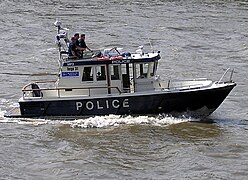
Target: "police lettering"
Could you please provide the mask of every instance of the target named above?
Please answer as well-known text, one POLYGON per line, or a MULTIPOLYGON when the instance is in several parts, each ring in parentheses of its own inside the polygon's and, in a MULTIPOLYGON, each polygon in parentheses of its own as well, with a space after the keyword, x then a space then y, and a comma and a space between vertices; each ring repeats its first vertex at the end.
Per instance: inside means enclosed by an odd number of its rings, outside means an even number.
MULTIPOLYGON (((98 110, 107 109, 112 108, 117 109, 121 107, 125 108, 129 108, 129 103, 128 99, 124 99, 123 101, 117 100, 119 99, 115 99, 113 100, 108 100, 98 101, 100 100, 94 101, 87 101, 84 106, 85 106, 86 109, 90 111, 91 110, 97 109, 98 110)), ((80 102, 76 102, 76 110, 78 111, 82 109, 84 103, 80 102)))
POLYGON ((112 64, 125 64, 130 63, 130 60, 112 60, 112 64))

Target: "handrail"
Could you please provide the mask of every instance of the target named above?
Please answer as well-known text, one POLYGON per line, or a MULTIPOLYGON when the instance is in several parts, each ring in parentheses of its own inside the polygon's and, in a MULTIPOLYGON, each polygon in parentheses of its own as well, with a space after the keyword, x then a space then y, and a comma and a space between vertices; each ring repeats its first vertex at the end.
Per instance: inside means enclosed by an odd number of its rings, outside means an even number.
POLYGON ((29 86, 34 83, 36 84, 49 83, 54 83, 58 80, 52 80, 50 81, 37 81, 31 82, 25 85, 22 89, 22 92, 24 90, 29 86))
POLYGON ((213 81, 210 80, 206 78, 197 78, 199 79, 183 80, 173 80, 169 79, 168 81, 160 81, 159 86, 165 89, 172 89, 176 90, 187 89, 193 89, 206 86, 209 86, 213 81))
MULTIPOLYGON (((229 70, 230 72, 231 68, 228 68, 221 77, 217 83, 218 84, 220 84, 221 83, 223 78, 225 77, 229 70)), ((232 81, 232 77, 233 75, 234 69, 232 69, 229 80, 231 82, 232 81)))
POLYGON ((68 87, 64 88, 66 87, 60 88, 48 88, 32 89, 25 89, 33 83, 29 83, 28 85, 24 86, 23 90, 22 88, 23 96, 24 98, 25 96, 24 97, 25 93, 25 92, 40 91, 40 92, 44 91, 42 92, 47 91, 57 91, 58 95, 58 97, 62 97, 60 95, 60 91, 63 90, 69 89, 73 90, 82 89, 80 90, 86 89, 86 90, 88 89, 89 91, 88 96, 91 96, 90 93, 92 89, 103 89, 107 88, 106 89, 110 88, 111 89, 116 89, 119 93, 120 95, 121 93, 121 92, 119 88, 119 87, 116 86, 116 87, 109 86, 105 87, 96 87, 98 86, 94 87, 68 87))
POLYGON ((21 90, 25 92, 26 91, 31 91, 38 90, 42 91, 43 89, 43 91, 50 90, 60 90, 73 89, 71 90, 78 89, 100 89, 107 88, 105 89, 109 88, 113 89, 113 88, 117 89, 120 94, 121 94, 121 92, 119 88, 120 87, 114 86, 115 87, 110 86, 108 87, 83 87, 85 88, 74 87, 70 88, 72 87, 64 88, 47 88, 33 89, 23 89, 21 90))
POLYGON ((203 83, 199 83, 199 84, 188 85, 184 85, 183 87, 183 85, 179 86, 173 86, 171 87, 169 83, 167 89, 181 90, 184 89, 184 90, 187 89, 194 89, 199 88, 204 86, 204 84, 203 83))

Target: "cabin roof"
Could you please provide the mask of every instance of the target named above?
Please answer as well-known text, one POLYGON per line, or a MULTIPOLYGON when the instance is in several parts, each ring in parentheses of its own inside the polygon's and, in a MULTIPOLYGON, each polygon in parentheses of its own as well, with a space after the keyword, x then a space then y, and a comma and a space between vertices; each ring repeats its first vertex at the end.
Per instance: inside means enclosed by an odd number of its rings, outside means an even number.
POLYGON ((71 60, 67 60, 67 61, 63 63, 63 66, 72 66, 89 65, 94 65, 111 64, 121 64, 136 63, 140 63, 144 62, 144 63, 148 62, 152 62, 160 59, 160 57, 159 53, 152 53, 153 56, 146 56, 138 58, 134 58, 130 57, 121 59, 117 59, 111 60, 113 59, 103 60, 97 60, 96 58, 86 59, 80 59, 74 60, 76 59, 71 60))

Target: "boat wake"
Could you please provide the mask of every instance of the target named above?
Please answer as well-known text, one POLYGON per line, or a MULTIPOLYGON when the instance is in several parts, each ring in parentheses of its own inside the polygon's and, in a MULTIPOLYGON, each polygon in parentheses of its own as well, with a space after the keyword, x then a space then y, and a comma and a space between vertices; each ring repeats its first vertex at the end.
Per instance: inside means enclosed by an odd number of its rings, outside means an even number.
POLYGON ((61 121, 61 123, 67 124, 74 128, 101 128, 114 127, 118 127, 121 125, 144 125, 161 126, 165 126, 167 125, 180 123, 190 121, 192 120, 188 118, 177 118, 166 116, 163 117, 159 116, 155 117, 143 116, 135 116, 137 117, 130 116, 126 116, 108 115, 106 116, 100 116, 90 117, 86 119, 80 119, 72 121, 61 121))
POLYGON ((195 121, 195 119, 183 117, 179 118, 174 117, 166 115, 150 116, 135 116, 137 117, 129 116, 110 115, 102 116, 97 116, 78 119, 73 120, 59 119, 49 119, 27 118, 8 118, 4 117, 4 113, 6 113, 6 111, 2 111, 0 108, 0 123, 14 123, 21 124, 34 125, 34 126, 47 124, 56 125, 67 125, 72 128, 105 128, 118 127, 122 125, 141 125, 162 126, 166 126, 168 125, 191 121, 195 121))

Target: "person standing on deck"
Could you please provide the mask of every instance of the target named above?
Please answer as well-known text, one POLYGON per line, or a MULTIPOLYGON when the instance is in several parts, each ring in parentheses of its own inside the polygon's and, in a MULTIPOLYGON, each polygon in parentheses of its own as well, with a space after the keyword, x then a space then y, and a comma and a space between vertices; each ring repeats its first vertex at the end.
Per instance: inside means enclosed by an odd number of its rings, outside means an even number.
POLYGON ((79 45, 83 50, 84 52, 87 48, 89 51, 93 51, 89 48, 88 47, 85 42, 85 34, 81 34, 79 41, 79 45))
POLYGON ((79 59, 80 55, 78 52, 76 44, 76 39, 77 38, 73 37, 72 36, 71 41, 69 44, 68 50, 68 54, 70 59, 79 59))
POLYGON ((76 48, 77 48, 77 54, 78 54, 82 57, 83 52, 85 49, 81 47, 80 46, 79 37, 79 33, 75 33, 74 35, 76 48))

